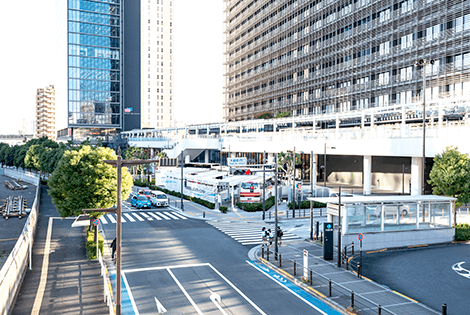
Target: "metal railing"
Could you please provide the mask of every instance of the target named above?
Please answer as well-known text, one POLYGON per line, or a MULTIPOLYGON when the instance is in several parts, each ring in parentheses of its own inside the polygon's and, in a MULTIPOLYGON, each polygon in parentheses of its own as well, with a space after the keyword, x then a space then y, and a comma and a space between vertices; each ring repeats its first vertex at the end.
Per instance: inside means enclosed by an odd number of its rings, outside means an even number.
POLYGON ((109 278, 109 275, 107 267, 102 255, 101 250, 98 249, 98 260, 100 264, 101 268, 101 275, 103 278, 103 290, 104 302, 106 303, 109 308, 109 313, 110 315, 114 315, 115 313, 115 303, 113 291, 111 282, 109 278))

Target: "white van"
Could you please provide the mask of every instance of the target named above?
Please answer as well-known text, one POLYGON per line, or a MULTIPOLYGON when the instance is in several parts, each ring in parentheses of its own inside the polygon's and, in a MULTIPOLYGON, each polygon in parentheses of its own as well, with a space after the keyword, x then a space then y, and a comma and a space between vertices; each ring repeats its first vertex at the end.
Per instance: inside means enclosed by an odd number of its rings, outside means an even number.
POLYGON ((169 201, 167 195, 160 191, 151 191, 151 195, 150 199, 152 204, 153 205, 157 207, 167 207, 169 203, 169 201))

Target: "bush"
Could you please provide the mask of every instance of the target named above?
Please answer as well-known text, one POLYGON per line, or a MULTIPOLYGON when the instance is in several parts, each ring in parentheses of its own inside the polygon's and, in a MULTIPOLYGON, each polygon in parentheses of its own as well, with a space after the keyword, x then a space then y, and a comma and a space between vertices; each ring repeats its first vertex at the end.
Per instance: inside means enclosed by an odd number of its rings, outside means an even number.
MULTIPOLYGON (((96 259, 96 245, 94 241, 94 227, 92 231, 87 230, 86 246, 87 254, 86 254, 88 259, 96 259)), ((98 230, 98 238, 99 248, 101 251, 102 254, 103 252, 104 240, 98 230)))
POLYGON ((48 185, 48 180, 41 179, 40 181, 42 185, 48 185))
MULTIPOLYGON (((245 211, 250 212, 262 211, 263 210, 263 206, 262 202, 258 203, 245 203, 237 202, 237 207, 245 211)), ((274 196, 273 196, 265 200, 265 206, 266 210, 269 210, 274 204, 274 196)))
MULTIPOLYGON (((306 200, 302 201, 301 200, 300 207, 302 209, 310 209, 310 201, 306 200)), ((313 204, 313 208, 322 208, 326 207, 326 204, 314 201, 313 204)), ((289 202, 288 204, 288 208, 291 209, 292 209, 292 202, 289 202)), ((296 209, 300 208, 299 207, 299 205, 296 201, 295 206, 296 209)))
POLYGON ((469 224, 465 223, 461 224, 457 224, 459 225, 455 226, 455 233, 454 240, 457 241, 465 241, 470 240, 470 228, 469 224))
POLYGON ((224 206, 220 206, 219 209, 222 213, 226 213, 228 211, 228 207, 224 206))

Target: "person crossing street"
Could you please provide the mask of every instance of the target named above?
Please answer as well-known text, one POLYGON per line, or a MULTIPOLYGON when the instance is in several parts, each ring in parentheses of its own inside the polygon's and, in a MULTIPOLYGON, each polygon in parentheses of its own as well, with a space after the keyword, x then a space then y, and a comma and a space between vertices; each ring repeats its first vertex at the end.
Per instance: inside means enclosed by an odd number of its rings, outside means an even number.
POLYGON ((277 228, 277 232, 278 246, 281 246, 282 242, 283 233, 282 229, 278 226, 277 228))

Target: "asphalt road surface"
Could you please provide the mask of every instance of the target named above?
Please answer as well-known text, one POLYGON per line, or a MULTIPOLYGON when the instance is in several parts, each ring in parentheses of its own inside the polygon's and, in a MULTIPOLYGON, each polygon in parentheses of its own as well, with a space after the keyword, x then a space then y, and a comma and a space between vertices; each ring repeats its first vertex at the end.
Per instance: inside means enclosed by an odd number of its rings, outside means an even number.
POLYGON ((447 314, 470 314, 469 298, 470 294, 470 244, 455 244, 446 246, 424 248, 400 251, 388 251, 379 253, 367 254, 363 255, 363 275, 390 288, 406 295, 435 309, 441 311, 443 302, 447 304, 447 314))
MULTIPOLYGON (((123 250, 122 254, 123 286, 123 314, 154 314, 165 310, 177 314, 335 314, 340 314, 291 284, 280 276, 273 274, 271 270, 255 262, 247 262, 250 247, 242 245, 235 240, 216 229, 204 221, 192 219, 183 219, 159 220, 155 219, 151 221, 147 220, 123 223, 123 250)), ((106 239, 111 240, 115 237, 115 224, 103 224, 106 239)), ((169 208, 161 208, 152 212, 173 213, 169 208)), ((132 215, 148 212, 144 210, 140 212, 133 211, 132 215)))

